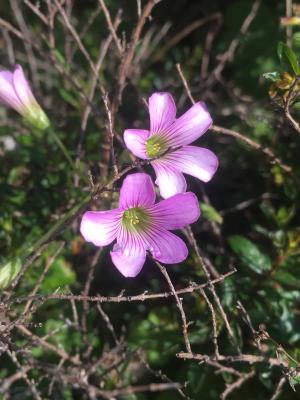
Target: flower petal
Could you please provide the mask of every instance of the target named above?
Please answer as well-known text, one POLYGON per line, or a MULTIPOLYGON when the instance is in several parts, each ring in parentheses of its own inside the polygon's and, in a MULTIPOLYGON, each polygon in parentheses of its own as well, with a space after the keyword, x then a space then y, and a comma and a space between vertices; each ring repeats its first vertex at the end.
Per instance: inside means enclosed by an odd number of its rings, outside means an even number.
POLYGON ((29 84, 24 74, 23 69, 20 65, 16 65, 15 70, 13 74, 13 82, 15 90, 19 98, 23 105, 27 108, 34 106, 35 106, 39 107, 33 95, 29 84))
POLYGON ((134 277, 138 275, 142 268, 145 262, 146 258, 146 250, 142 248, 129 246, 123 249, 118 243, 114 247, 112 252, 110 253, 112 258, 113 263, 123 276, 128 277, 134 277))
POLYGON ((86 241, 91 242, 97 246, 104 246, 110 244, 116 238, 120 223, 122 212, 118 209, 107 211, 102 211, 98 212, 94 211, 89 211, 85 213, 82 218, 80 227, 80 231, 86 241))
POLYGON ((207 182, 212 179, 218 167, 218 158, 213 152, 208 149, 194 146, 186 146, 169 153, 164 157, 164 161, 169 163, 175 169, 182 172, 193 176, 205 182, 207 182))
POLYGON ((127 148, 136 156, 143 159, 148 159, 149 157, 147 156, 145 144, 149 136, 149 131, 145 130, 135 129, 127 129, 124 133, 124 140, 127 148))
POLYGON ((174 121, 176 117, 176 106, 173 98, 170 93, 161 92, 161 93, 157 92, 157 93, 152 94, 149 100, 150 127, 151 134, 158 133, 167 129, 174 121))
POLYGON ((165 229, 159 229, 157 228, 149 234, 149 250, 152 254, 155 259, 163 263, 170 264, 178 263, 183 261, 187 258, 188 254, 188 250, 183 240, 177 236, 170 232, 165 229))
POLYGON ((205 133, 209 129, 212 124, 212 119, 204 103, 199 101, 198 103, 194 104, 190 109, 174 122, 168 129, 164 136, 167 138, 170 145, 176 147, 186 145, 191 143, 197 139, 205 133))
POLYGON ((154 204, 156 195, 155 194, 154 187, 150 176, 144 173, 135 173, 127 176, 124 180, 120 191, 119 206, 123 210, 128 208, 137 207, 150 206, 154 204))
POLYGON ((5 80, 9 85, 13 86, 13 73, 11 71, 7 70, 1 70, 0 73, 1 78, 5 80))
POLYGON ((179 229, 194 222, 199 218, 200 214, 199 202, 195 194, 190 192, 182 193, 173 196, 156 204, 149 210, 154 217, 156 223, 168 230, 179 229))
POLYGON ((13 108, 17 111, 21 113, 23 108, 23 106, 15 91, 13 84, 13 75, 10 71, 4 70, 0 72, 0 101, 6 105, 13 108))
POLYGON ((187 187, 185 178, 181 172, 177 171, 166 163, 163 159, 159 159, 161 160, 156 160, 151 163, 156 173, 156 179, 155 183, 159 186, 161 196, 164 198, 167 198, 179 193, 185 192, 187 187))

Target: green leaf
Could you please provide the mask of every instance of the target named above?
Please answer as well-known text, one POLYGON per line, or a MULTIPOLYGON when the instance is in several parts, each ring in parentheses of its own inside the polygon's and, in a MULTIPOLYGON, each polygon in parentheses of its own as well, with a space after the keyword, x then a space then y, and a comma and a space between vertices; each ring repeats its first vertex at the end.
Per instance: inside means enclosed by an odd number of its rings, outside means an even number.
POLYGON ((277 48, 277 54, 280 61, 281 62, 282 62, 283 56, 283 48, 284 44, 283 42, 279 42, 277 48))
POLYGON ((289 382, 290 386, 293 388, 294 392, 295 390, 294 386, 300 383, 300 376, 297 376, 293 377, 289 377, 289 382))
POLYGON ((276 217, 277 223, 279 226, 283 226, 287 224, 293 218, 295 214, 295 209, 296 208, 292 207, 288 209, 287 207, 281 206, 277 212, 276 217))
POLYGON ((223 222, 223 218, 215 208, 210 205, 207 204, 202 202, 201 207, 202 216, 207 219, 211 221, 216 222, 219 224, 222 224, 223 222))
POLYGON ((296 102, 292 104, 292 107, 297 110, 300 110, 300 102, 296 102))
POLYGON ((72 94, 63 88, 61 86, 59 89, 59 92, 61 96, 64 100, 75 108, 78 109, 79 107, 79 102, 77 98, 72 94))
POLYGON ((280 60, 280 61, 283 65, 286 63, 290 66, 293 72, 297 75, 300 73, 300 70, 297 58, 295 54, 292 49, 282 42, 279 42, 277 49, 278 56, 280 60))
POLYGON ((282 284, 288 285, 294 287, 296 287, 300 289, 300 279, 295 278, 290 272, 285 271, 281 269, 282 270, 278 270, 273 276, 274 280, 282 284))
POLYGON ((229 237, 228 241, 232 249, 240 258, 246 265, 254 271, 259 274, 271 270, 271 266, 272 267, 270 258, 266 255, 262 253, 256 245, 246 238, 242 236, 238 235, 234 235, 229 237))
POLYGON ((0 267, 0 290, 4 289, 10 285, 10 284, 15 278, 20 270, 22 265, 21 260, 18 256, 5 264, 4 266, 0 267))
POLYGON ((42 284, 42 288, 43 292, 52 292, 60 288, 74 284, 76 280, 76 276, 70 265, 65 261, 63 257, 62 257, 55 260, 46 278, 42 284))
POLYGON ((300 45, 300 32, 296 32, 293 36, 293 43, 294 45, 299 47, 300 45))
POLYGON ((58 49, 54 49, 54 53, 57 60, 61 65, 66 66, 67 64, 66 60, 64 56, 58 49))
POLYGON ((275 71, 271 72, 268 72, 263 74, 263 77, 268 80, 274 82, 280 79, 281 77, 279 72, 275 71))

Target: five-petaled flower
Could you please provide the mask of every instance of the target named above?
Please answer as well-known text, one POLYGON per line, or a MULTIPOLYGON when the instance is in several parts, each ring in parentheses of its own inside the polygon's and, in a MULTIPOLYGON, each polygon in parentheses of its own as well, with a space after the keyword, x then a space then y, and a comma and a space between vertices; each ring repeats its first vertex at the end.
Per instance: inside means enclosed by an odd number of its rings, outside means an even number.
POLYGON ((150 161, 156 173, 156 182, 159 187, 162 198, 167 198, 177 193, 186 192, 186 181, 182 173, 191 175, 205 182, 209 181, 213 176, 218 166, 218 160, 215 154, 208 149, 189 145, 205 133, 210 127, 212 123, 211 117, 204 103, 200 102, 196 103, 185 113, 180 117, 176 119, 176 107, 172 96, 168 93, 154 93, 149 99, 150 130, 130 129, 125 130, 124 134, 124 138, 126 146, 134 155, 142 159, 147 159, 158 158, 150 161))
POLYGON ((182 239, 168 231, 179 229, 194 222, 199 218, 200 212, 197 196, 190 192, 178 194, 155 204, 155 193, 153 184, 149 175, 142 173, 137 173, 126 176, 120 191, 119 208, 107 211, 89 211, 84 214, 81 222, 80 231, 85 239, 97 246, 107 246, 116 239, 116 243, 111 252, 112 261, 119 271, 126 277, 135 277, 141 270, 145 262, 147 250, 151 253, 154 259, 167 264, 179 263, 186 259, 188 252, 187 248, 182 239))
POLYGON ((6 105, 13 108, 22 115, 27 122, 32 125, 41 130, 46 129, 49 125, 49 121, 46 115, 36 100, 32 92, 29 84, 20 65, 16 65, 13 72, 6 70, 0 71, 0 101, 6 105))

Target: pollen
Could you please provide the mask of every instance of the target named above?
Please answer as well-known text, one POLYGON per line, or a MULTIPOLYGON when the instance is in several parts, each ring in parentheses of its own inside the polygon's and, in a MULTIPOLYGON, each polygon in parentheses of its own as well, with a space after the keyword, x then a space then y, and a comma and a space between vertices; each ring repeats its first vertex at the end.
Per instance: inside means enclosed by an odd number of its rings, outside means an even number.
POLYGON ((168 148, 167 144, 164 138, 159 134, 157 134, 152 136, 147 140, 146 145, 146 151, 149 158, 155 158, 160 156, 164 153, 165 153, 168 148))
POLYGON ((150 217, 147 212, 142 208, 138 207, 128 208, 125 212, 124 210, 122 221, 125 227, 129 230, 136 230, 134 231, 141 230, 145 230, 149 224, 150 217))

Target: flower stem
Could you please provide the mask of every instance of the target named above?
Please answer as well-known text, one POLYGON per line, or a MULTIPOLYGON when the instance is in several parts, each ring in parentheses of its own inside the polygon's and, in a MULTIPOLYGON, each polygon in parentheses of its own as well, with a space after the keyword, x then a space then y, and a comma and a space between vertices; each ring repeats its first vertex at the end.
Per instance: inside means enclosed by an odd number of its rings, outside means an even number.
POLYGON ((70 156, 67 149, 54 130, 50 127, 48 130, 51 136, 59 147, 68 162, 72 168, 72 169, 77 170, 76 166, 74 162, 70 156))

